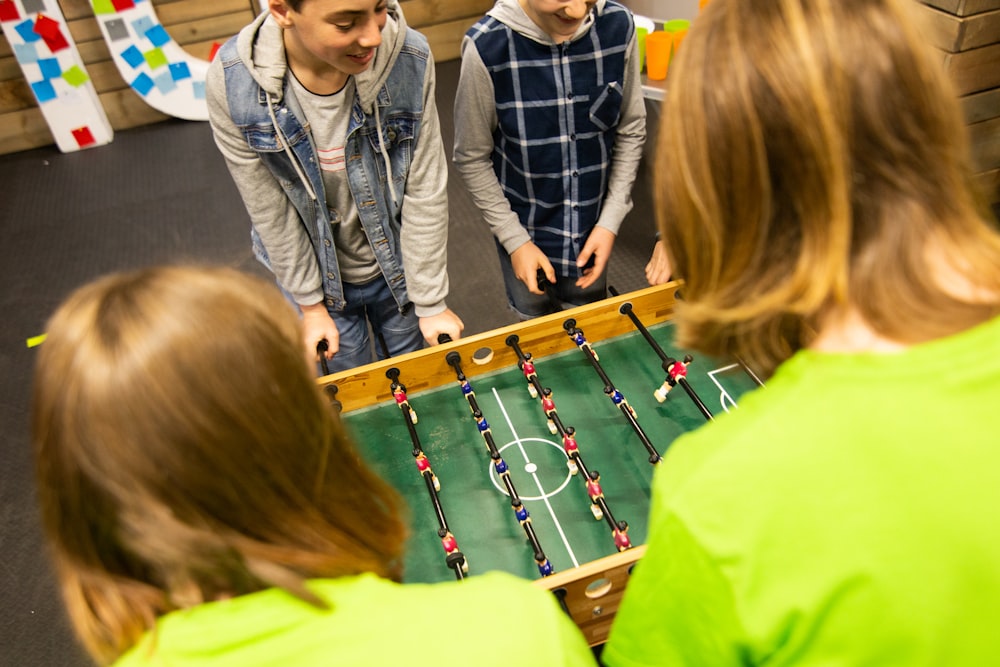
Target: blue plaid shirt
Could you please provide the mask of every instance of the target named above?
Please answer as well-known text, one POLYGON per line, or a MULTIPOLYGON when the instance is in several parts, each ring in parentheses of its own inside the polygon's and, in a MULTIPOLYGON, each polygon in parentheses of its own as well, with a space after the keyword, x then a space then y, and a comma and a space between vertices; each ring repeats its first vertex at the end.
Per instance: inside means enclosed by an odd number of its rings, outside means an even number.
POLYGON ((574 40, 556 45, 542 44, 523 36, 489 15, 475 24, 466 34, 473 42, 494 84, 498 126, 494 133, 493 167, 504 193, 535 244, 546 254, 559 275, 570 277, 581 275, 575 260, 598 219, 607 186, 608 173, 622 107, 626 53, 635 28, 629 10, 610 1, 588 31, 574 40))

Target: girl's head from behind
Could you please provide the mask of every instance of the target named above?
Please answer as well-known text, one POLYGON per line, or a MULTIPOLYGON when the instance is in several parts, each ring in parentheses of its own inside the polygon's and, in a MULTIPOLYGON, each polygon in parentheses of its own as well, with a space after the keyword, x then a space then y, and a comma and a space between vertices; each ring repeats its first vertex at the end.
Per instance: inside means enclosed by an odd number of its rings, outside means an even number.
POLYGON ((302 582, 311 577, 335 577, 369 571, 396 578, 405 531, 396 494, 363 464, 317 385, 302 346, 298 318, 273 285, 233 270, 186 267, 161 267, 105 277, 76 291, 52 316, 39 354, 34 385, 33 436, 36 448, 38 490, 45 532, 50 542, 70 615, 88 650, 99 660, 111 660, 132 645, 160 614, 207 600, 281 586, 308 598, 302 582))
POLYGON ((853 308, 879 335, 906 343, 919 342, 957 331, 984 318, 997 304, 970 304, 942 286, 942 269, 996 291, 1000 246, 971 187, 967 140, 955 93, 912 16, 917 11, 908 0, 713 0, 694 23, 672 68, 659 142, 658 197, 661 225, 675 272, 687 281, 679 317, 679 341, 713 354, 739 353, 767 371, 805 344, 830 314, 853 308))

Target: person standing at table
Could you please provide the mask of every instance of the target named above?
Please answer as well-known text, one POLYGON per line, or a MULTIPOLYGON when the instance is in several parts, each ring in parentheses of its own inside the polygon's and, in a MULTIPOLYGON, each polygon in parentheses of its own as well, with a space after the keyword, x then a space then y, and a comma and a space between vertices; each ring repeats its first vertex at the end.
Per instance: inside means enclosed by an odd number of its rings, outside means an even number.
POLYGON ((372 362, 369 326, 381 340, 374 348, 379 358, 416 350, 446 334, 459 339, 464 324, 447 306, 447 166, 436 107, 434 63, 425 37, 407 26, 397 0, 270 0, 267 10, 222 47, 210 67, 206 81, 209 115, 215 138, 250 214, 254 251, 303 314, 305 346, 312 351, 325 339, 332 372, 372 362))
POLYGON ((595 666, 585 638, 549 591, 499 571, 439 584, 399 584, 406 529, 403 499, 366 465, 317 383, 302 344, 302 324, 274 284, 227 268, 153 267, 107 276, 76 290, 51 317, 37 360, 33 390, 33 436, 41 518, 69 616, 80 639, 96 663, 118 667, 177 665, 264 667, 440 665, 444 654, 455 665, 595 666))
POLYGON ((918 7, 908 0, 713 0, 694 23, 670 71, 657 168, 660 225, 674 271, 686 281, 676 315, 677 345, 724 357, 736 356, 770 377, 766 386, 743 398, 737 410, 677 440, 654 475, 647 552, 634 570, 601 658, 610 666, 884 665, 974 667, 997 663, 1000 616, 1000 291, 1000 233, 972 184, 967 134, 955 92, 914 18, 918 7))
POLYGON ((612 0, 498 0, 492 9, 466 33, 462 46, 461 72, 455 103, 455 145, 453 161, 495 237, 509 304, 522 320, 546 314, 568 305, 582 305, 606 296, 606 270, 619 227, 632 206, 631 193, 645 140, 645 108, 642 96, 635 28, 631 12, 612 0))

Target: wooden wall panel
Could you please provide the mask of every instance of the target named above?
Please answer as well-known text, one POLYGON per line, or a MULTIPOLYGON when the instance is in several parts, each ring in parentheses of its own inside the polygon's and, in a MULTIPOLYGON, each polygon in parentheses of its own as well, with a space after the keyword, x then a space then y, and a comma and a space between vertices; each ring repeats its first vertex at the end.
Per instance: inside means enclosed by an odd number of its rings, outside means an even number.
POLYGON ((1000 114, 1000 88, 995 88, 990 90, 984 91, 961 98, 963 110, 967 123, 972 124, 987 120, 1000 114))
POLYGON ((986 46, 959 53, 944 53, 944 64, 958 90, 959 95, 966 95, 995 88, 1000 86, 1000 42, 986 46))
POLYGON ((39 107, 33 107, 10 112, 0 115, 0 147, 6 153, 17 152, 55 143, 53 137, 39 107))
POLYGON ((995 9, 1000 9, 1000 0, 921 0, 926 4, 937 8, 958 16, 967 16, 995 9))
POLYGON ((972 148, 973 166, 977 172, 984 172, 1000 167, 1000 114, 993 118, 970 125, 969 129, 972 148))
POLYGON ((1000 202, 1000 168, 980 173, 976 175, 977 184, 984 195, 987 202, 995 203, 1000 202))
MULTIPOLYGON (((117 130, 126 129, 164 120, 167 116, 149 107, 123 80, 112 60, 88 0, 59 0, 70 32, 91 77, 112 127, 117 130)), ((152 0, 159 18, 171 36, 185 51, 198 58, 207 59, 215 43, 223 42, 252 20, 258 10, 257 0, 152 0)), ((51 144, 53 138, 5 38, 0 33, 0 155, 51 144)))
POLYGON ((419 30, 427 37, 436 61, 442 62, 459 58, 461 41, 465 32, 493 6, 493 0, 404 0, 401 5, 408 24, 419 30))
POLYGON ((0 82, 0 114, 28 108, 35 104, 34 96, 27 82, 23 79, 12 79, 14 80, 0 82))
MULTIPOLYGON (((94 17, 88 0, 59 0, 72 35, 114 129, 125 129, 165 119, 164 115, 146 106, 119 75, 94 17)), ((152 0, 159 18, 174 40, 193 56, 206 60, 215 43, 223 42, 252 20, 259 11, 257 0, 152 0)), ((54 143, 6 39, 0 33, 0 155, 54 143)), ((427 35, 436 60, 440 62, 458 58, 461 39, 465 31, 493 5, 493 0, 400 0, 408 23, 427 35)))
POLYGON ((469 25, 483 16, 494 4, 493 0, 403 0, 401 4, 407 23, 414 28, 420 29, 427 26, 447 23, 461 19, 471 19, 469 25))
POLYGON ((431 45, 435 60, 441 62, 458 59, 460 55, 461 42, 464 34, 479 17, 473 17, 423 27, 420 31, 426 35, 431 45))
POLYGON ((20 66, 16 60, 11 54, 7 56, 0 56, 0 82, 4 82, 21 77, 21 71, 20 66))
POLYGON ((927 37, 931 44, 945 51, 954 52, 964 51, 996 42, 1000 29, 1000 9, 964 17, 960 17, 938 9, 921 4, 924 21, 927 32, 927 37))
POLYGON ((922 14, 930 43, 942 50, 944 64, 959 92, 969 132, 973 166, 977 171, 977 180, 990 203, 1000 203, 1000 98, 1000 0, 921 0, 922 14))
MULTIPOLYGON (((1000 114, 1000 0, 922 0, 918 5, 930 24, 929 41, 942 50, 943 62, 959 89, 971 136, 975 163, 981 171, 978 180, 993 201, 1000 201, 1000 129, 997 118, 1000 114)), ((88 0, 59 0, 62 10, 114 129, 125 129, 163 120, 167 117, 149 107, 128 86, 113 64, 88 0)), ((256 0, 153 0, 158 15, 173 39, 192 55, 206 60, 216 43, 223 42, 252 20, 259 10, 256 0)), ((54 141, 4 37, 0 33, 0 155, 50 144, 54 141)), ((461 39, 468 27, 493 6, 493 0, 400 0, 407 22, 427 36, 438 63, 459 58, 461 39)))
POLYGON ((154 109, 147 104, 129 88, 124 88, 99 94, 100 99, 105 108, 109 121, 115 129, 128 129, 166 120, 168 116, 154 109))

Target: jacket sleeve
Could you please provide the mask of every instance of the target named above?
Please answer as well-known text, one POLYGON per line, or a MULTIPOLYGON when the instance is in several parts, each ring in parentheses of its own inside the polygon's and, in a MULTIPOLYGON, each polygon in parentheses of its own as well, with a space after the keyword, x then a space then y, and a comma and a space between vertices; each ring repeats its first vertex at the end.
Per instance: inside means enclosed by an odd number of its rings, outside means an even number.
POLYGON ((443 312, 447 307, 445 302, 449 289, 447 269, 447 253, 449 220, 447 182, 448 171, 435 96, 435 68, 433 57, 428 55, 423 92, 423 112, 419 134, 405 188, 401 210, 401 250, 408 295, 418 317, 429 317, 443 312))
POLYGON ((495 105, 495 96, 491 79, 472 40, 466 36, 463 40, 460 75, 455 102, 455 129, 454 162, 472 198, 496 238, 509 254, 531 239, 504 195, 493 168, 491 155, 494 149, 493 133, 498 123, 495 105))
POLYGON ((225 77, 221 61, 217 57, 210 65, 206 78, 206 91, 210 123, 215 141, 223 157, 245 205, 253 226, 260 237, 268 256, 270 268, 280 284, 298 304, 305 306, 316 304, 323 300, 322 280, 318 263, 310 240, 299 214, 274 177, 247 143, 245 138, 230 116, 225 85, 225 77))
POLYGON ((623 83, 623 102, 621 118, 617 130, 608 178, 608 184, 597 225, 617 234, 626 215, 632 208, 632 190, 637 174, 646 137, 646 116, 639 67, 637 39, 633 30, 625 61, 625 79, 623 83))

